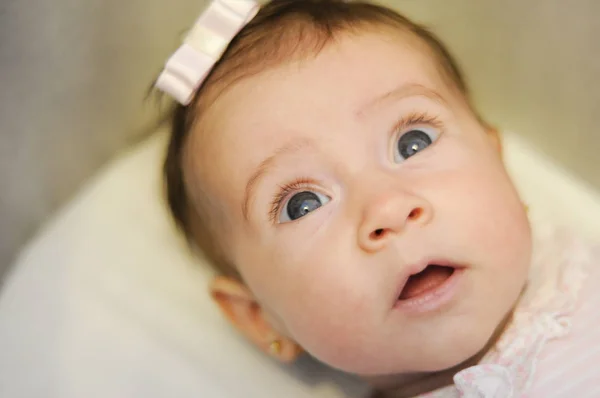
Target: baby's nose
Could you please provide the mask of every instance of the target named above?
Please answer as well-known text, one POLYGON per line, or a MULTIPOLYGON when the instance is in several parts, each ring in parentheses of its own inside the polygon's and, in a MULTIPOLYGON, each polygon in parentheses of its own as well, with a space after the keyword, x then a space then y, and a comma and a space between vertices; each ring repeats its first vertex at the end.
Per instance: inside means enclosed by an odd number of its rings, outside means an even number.
POLYGON ((411 194, 395 192, 380 197, 372 201, 366 206, 362 220, 358 230, 358 244, 361 249, 367 252, 375 252, 384 248, 394 239, 401 234, 408 228, 412 226, 421 226, 427 224, 431 219, 433 215, 433 210, 431 205, 427 200, 411 194))

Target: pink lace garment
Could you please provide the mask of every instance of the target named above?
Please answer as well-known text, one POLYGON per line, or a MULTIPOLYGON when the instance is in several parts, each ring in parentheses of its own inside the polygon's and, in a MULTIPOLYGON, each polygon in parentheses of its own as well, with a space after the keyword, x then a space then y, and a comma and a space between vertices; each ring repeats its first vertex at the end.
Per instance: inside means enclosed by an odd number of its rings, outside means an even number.
POLYGON ((580 240, 566 231, 540 225, 535 234, 533 259, 529 285, 514 315, 514 321, 501 338, 495 348, 486 355, 479 365, 463 370, 454 376, 454 385, 418 396, 422 398, 539 398, 566 397, 571 398, 600 397, 600 247, 580 240))

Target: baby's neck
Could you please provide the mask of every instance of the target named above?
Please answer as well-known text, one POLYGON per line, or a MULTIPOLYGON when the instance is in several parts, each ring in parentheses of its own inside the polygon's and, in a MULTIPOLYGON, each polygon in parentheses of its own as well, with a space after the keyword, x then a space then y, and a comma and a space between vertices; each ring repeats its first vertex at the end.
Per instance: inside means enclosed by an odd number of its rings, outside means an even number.
POLYGON ((373 377, 365 377, 364 379, 380 392, 377 396, 389 398, 395 398, 412 397, 432 391, 453 384, 453 378, 455 374, 465 369, 478 364, 481 360, 495 345, 510 323, 513 311, 512 310, 499 326, 486 345, 479 353, 460 364, 451 368, 437 372, 429 373, 415 373, 373 377))

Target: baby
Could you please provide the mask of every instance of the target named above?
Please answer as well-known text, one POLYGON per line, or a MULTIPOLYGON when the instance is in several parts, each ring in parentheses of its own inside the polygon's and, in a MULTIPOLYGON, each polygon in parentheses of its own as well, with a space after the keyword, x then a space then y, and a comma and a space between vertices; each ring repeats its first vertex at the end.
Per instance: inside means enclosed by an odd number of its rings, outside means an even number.
POLYGON ((190 242, 199 248, 220 273, 211 285, 211 294, 230 322, 254 344, 280 361, 289 362, 305 351, 330 366, 363 377, 386 396, 499 397, 597 396, 600 392, 599 371, 584 365, 600 362, 600 349, 588 350, 600 336, 594 304, 600 296, 584 279, 598 278, 588 266, 591 250, 564 234, 543 229, 534 240, 526 211, 502 163, 500 137, 476 112, 462 74, 448 51, 432 33, 389 9, 369 3, 334 0, 274 0, 261 7, 248 0, 220 0, 210 5, 177 53, 169 61, 156 86, 177 98, 165 168, 168 201, 174 217, 190 242))

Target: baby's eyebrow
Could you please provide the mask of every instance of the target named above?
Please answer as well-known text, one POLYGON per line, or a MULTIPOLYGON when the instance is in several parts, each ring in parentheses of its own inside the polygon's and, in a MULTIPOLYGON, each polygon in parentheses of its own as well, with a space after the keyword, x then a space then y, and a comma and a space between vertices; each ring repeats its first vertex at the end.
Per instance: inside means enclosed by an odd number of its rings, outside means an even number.
POLYGON ((423 96, 428 98, 443 105, 447 105, 446 100, 437 92, 421 84, 410 83, 408 84, 403 84, 398 87, 386 92, 358 108, 356 114, 360 116, 366 113, 371 109, 379 106, 383 103, 390 101, 397 101, 406 97, 419 96, 423 96))
POLYGON ((310 140, 306 138, 298 138, 290 141, 279 147, 273 154, 262 161, 247 182, 242 203, 242 211, 245 219, 248 220, 248 214, 249 204, 254 192, 256 186, 260 180, 276 163, 277 159, 285 155, 289 155, 307 147, 314 147, 314 143, 310 140))

